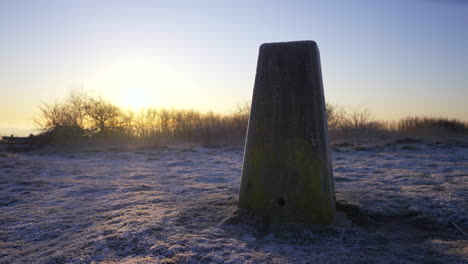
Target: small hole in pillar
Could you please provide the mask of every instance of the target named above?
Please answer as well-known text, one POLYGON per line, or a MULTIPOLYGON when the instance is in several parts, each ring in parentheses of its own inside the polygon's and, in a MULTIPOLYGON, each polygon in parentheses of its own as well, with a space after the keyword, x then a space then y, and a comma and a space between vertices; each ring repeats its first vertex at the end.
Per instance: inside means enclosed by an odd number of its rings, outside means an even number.
POLYGON ((279 207, 284 207, 286 204, 286 200, 282 197, 280 197, 277 201, 279 207))

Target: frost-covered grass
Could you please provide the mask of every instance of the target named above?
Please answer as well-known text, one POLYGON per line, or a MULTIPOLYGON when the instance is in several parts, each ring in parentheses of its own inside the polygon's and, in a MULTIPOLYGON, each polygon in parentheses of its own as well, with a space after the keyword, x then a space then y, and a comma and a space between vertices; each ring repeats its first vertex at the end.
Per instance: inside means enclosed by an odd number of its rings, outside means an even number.
POLYGON ((0 263, 196 263, 200 262, 213 263, 462 263, 468 261, 467 239, 453 224, 466 231, 468 226, 467 206, 468 190, 468 150, 467 146, 440 144, 433 145, 414 144, 410 146, 398 145, 372 147, 342 147, 333 151, 333 162, 337 200, 355 223, 331 227, 296 225, 271 225, 235 209, 240 182, 243 149, 237 148, 169 148, 128 150, 118 149, 90 152, 47 154, 42 153, 24 154, 0 153, 0 263))

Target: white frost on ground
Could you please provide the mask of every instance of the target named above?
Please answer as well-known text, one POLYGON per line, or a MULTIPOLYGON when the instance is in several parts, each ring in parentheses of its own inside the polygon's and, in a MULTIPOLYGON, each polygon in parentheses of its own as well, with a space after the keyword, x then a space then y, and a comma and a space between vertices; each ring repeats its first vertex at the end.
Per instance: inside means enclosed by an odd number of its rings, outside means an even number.
POLYGON ((468 148, 443 144, 431 146, 420 144, 403 149, 401 145, 357 149, 343 148, 333 151, 333 161, 337 200, 350 208, 347 212, 356 223, 347 227, 323 227, 299 225, 268 225, 252 216, 244 216, 236 208, 242 162, 242 148, 171 148, 128 150, 116 149, 92 152, 48 154, 0 154, 0 263, 199 263, 467 263, 468 259, 467 239, 452 225, 451 221, 466 231, 468 224, 467 208, 468 148))

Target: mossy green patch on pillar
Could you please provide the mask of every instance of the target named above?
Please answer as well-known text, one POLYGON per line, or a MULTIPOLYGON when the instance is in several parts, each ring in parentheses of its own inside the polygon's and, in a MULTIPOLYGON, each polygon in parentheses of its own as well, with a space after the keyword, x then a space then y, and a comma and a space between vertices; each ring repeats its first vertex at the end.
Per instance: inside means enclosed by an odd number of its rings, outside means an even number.
POLYGON ((318 47, 314 41, 299 41, 295 42, 271 43, 261 45, 259 55, 245 149, 239 200, 239 207, 246 209, 250 209, 264 216, 272 222, 295 222, 329 224, 334 221, 335 207, 334 185, 331 164, 323 87, 318 47))

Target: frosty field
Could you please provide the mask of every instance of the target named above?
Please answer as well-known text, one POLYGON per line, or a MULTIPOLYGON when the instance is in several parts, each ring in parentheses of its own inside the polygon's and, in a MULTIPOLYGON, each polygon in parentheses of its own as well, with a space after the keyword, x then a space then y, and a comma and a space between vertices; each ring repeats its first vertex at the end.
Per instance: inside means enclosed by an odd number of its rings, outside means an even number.
POLYGON ((276 263, 468 263, 468 239, 462 232, 468 231, 468 147, 467 143, 454 143, 335 147, 333 153, 333 167, 338 208, 347 213, 349 219, 333 227, 297 225, 271 225, 252 215, 236 209, 241 172, 243 150, 239 148, 187 148, 129 149, 117 148, 105 150, 69 153, 0 153, 0 263, 276 263))

